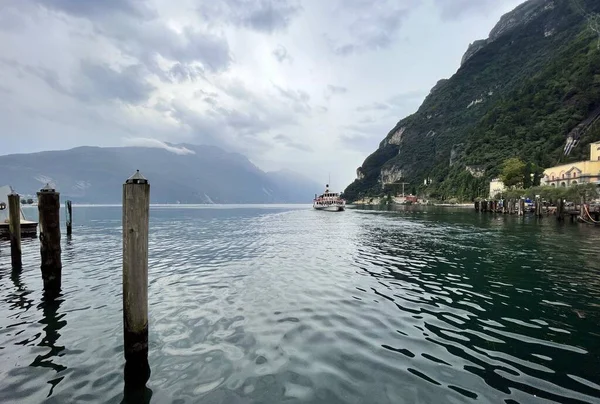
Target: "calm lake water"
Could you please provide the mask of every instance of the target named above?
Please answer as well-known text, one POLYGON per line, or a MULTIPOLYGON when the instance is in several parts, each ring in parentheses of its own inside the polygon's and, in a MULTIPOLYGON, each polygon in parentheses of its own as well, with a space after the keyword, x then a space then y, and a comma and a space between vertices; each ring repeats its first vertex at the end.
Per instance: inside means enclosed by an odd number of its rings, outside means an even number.
MULTIPOLYGON (((574 224, 558 224, 553 218, 535 219, 476 214, 471 210, 438 209, 382 211, 349 210, 343 213, 316 212, 304 206, 220 207, 152 207, 151 214, 149 293, 150 343, 149 359, 152 372, 147 393, 153 403, 499 403, 600 402, 600 229, 574 224)), ((24 241, 24 268, 20 273, 11 271, 8 243, 0 241, 0 403, 72 403, 121 402, 124 396, 121 295, 121 207, 75 207, 73 239, 63 238, 63 294, 56 302, 43 301, 38 240, 24 241)), ((34 216, 37 209, 27 209, 25 215, 34 216)))

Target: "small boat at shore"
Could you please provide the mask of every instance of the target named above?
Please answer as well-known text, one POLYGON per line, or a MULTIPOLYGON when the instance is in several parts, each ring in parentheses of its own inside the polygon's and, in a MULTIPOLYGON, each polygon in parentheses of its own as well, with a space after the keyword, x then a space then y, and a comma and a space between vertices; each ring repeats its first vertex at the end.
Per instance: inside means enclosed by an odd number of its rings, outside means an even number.
POLYGON ((313 202, 313 209, 320 210, 336 212, 343 211, 345 210, 346 202, 345 200, 341 198, 339 193, 330 192, 329 187, 329 183, 326 186, 325 192, 319 196, 315 195, 313 202))
MULTIPOLYGON (((14 190, 9 186, 5 186, 0 186, 0 238, 8 238, 10 234, 9 231, 9 220, 8 197, 14 190)), ((36 222, 27 220, 24 215, 22 208, 20 214, 21 236, 24 237, 37 237, 37 229, 38 223, 36 222)))

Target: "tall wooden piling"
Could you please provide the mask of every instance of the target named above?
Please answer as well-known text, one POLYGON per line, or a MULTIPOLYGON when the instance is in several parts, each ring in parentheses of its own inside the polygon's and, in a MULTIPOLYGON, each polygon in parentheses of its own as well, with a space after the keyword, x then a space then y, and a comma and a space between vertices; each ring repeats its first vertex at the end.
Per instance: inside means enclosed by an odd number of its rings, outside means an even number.
POLYGON ((138 171, 123 184, 123 301, 125 368, 125 385, 133 387, 144 386, 150 376, 150 370, 148 362, 148 247, 150 186, 147 180, 138 171))
POLYGON ((525 200, 522 198, 519 199, 518 210, 518 214, 519 216, 523 216, 525 212, 525 200))
POLYGON ((8 195, 9 215, 9 228, 11 252, 11 261, 13 269, 20 269, 22 266, 21 234, 21 225, 20 221, 21 217, 20 196, 14 192, 8 195))
POLYGON ((556 212, 558 222, 559 221, 563 221, 564 219, 564 201, 562 198, 559 198, 558 202, 557 200, 557 207, 556 212))
POLYGON ((72 204, 70 200, 65 201, 66 219, 66 230, 67 236, 71 236, 72 234, 72 204))
POLYGON ((542 204, 541 199, 540 197, 536 197, 535 200, 535 215, 538 217, 542 217, 542 204))
POLYGON ((588 220, 587 217, 587 215, 585 211, 585 197, 582 195, 580 199, 580 219, 583 220, 588 220))
POLYGON ((60 235, 60 194, 48 184, 37 193, 39 218, 40 234, 41 269, 44 286, 44 293, 48 296, 52 297, 58 294, 61 288, 61 275, 62 269, 60 235))

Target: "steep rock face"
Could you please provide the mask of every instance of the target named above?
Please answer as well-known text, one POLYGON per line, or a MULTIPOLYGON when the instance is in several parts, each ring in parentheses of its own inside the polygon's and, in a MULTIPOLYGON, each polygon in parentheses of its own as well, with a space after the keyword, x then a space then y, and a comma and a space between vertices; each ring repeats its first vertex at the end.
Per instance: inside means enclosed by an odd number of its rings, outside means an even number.
POLYGON ((463 56, 461 60, 461 66, 468 60, 473 56, 480 50, 484 48, 488 43, 488 41, 484 39, 480 40, 477 40, 470 44, 466 52, 463 56))
POLYGON ((488 38, 476 41, 470 44, 467 51, 462 58, 461 65, 463 64, 487 45, 513 30, 525 25, 534 19, 542 12, 554 9, 554 0, 531 0, 522 4, 502 17, 496 26, 491 30, 488 38))
MULTIPOLYGON (((579 0, 585 14, 567 0, 530 0, 506 15, 491 33, 489 41, 469 58, 450 79, 438 81, 416 113, 403 119, 388 133, 377 150, 366 159, 360 169, 360 175, 344 192, 350 200, 360 195, 380 195, 386 183, 400 180, 416 184, 425 184, 425 179, 429 179, 427 186, 421 186, 420 191, 435 196, 457 195, 469 196, 484 189, 487 178, 498 174, 498 167, 505 158, 516 155, 542 166, 551 166, 559 160, 567 133, 600 105, 600 52, 597 48, 598 34, 588 28, 587 15, 600 12, 600 0, 579 0), (473 171, 465 169, 466 165, 479 168, 473 171)), ((574 152, 569 158, 585 157, 574 152)))
POLYGON ((387 185, 393 184, 399 182, 403 177, 403 172, 401 168, 394 166, 389 167, 381 169, 380 179, 381 187, 383 188, 387 185))

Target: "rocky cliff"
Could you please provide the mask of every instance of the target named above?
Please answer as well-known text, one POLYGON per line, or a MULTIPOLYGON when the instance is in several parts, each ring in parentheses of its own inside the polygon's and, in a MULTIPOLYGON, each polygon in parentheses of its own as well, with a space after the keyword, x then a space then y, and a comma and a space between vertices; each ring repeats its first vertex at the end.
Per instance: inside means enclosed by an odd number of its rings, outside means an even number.
POLYGON ((600 60, 599 37, 594 17, 600 10, 600 0, 529 0, 501 18, 487 39, 477 41, 470 45, 456 74, 447 80, 441 80, 432 90, 416 113, 399 121, 357 171, 357 180, 345 190, 346 197, 352 200, 366 195, 379 195, 393 188, 400 182, 409 182, 414 190, 430 196, 442 198, 451 197, 469 198, 484 193, 487 180, 497 175, 500 163, 507 157, 517 156, 543 167, 584 157, 585 144, 600 139, 600 130, 596 125, 589 128, 574 151, 565 157, 563 148, 569 132, 587 119, 600 104, 600 60))

